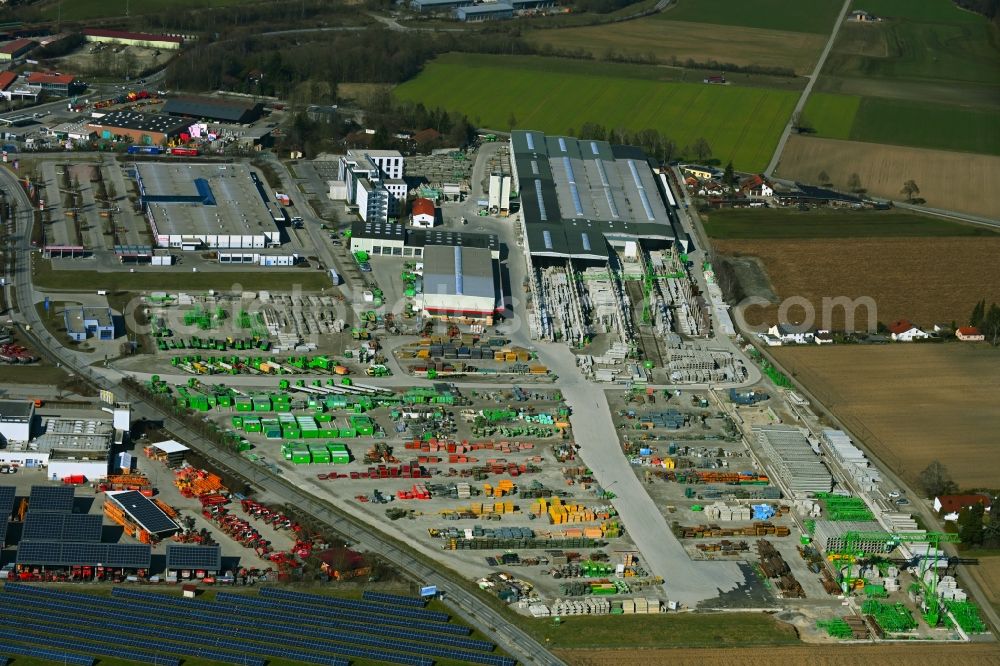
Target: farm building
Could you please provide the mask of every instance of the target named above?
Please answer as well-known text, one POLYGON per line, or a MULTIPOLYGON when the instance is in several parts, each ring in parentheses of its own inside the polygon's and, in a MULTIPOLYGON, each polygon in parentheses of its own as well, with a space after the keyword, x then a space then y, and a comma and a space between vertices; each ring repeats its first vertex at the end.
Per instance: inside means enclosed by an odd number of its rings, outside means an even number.
POLYGON ((180 527, 161 507, 138 491, 134 490, 107 491, 104 509, 105 515, 124 527, 127 535, 146 543, 150 540, 166 538, 180 531, 180 527))
POLYGON ((355 221, 351 229, 351 252, 362 251, 372 256, 424 257, 427 246, 456 246, 488 249, 493 259, 499 259, 499 242, 496 235, 490 234, 466 233, 442 230, 407 229, 402 224, 355 221))
POLYGON ((955 333, 957 339, 961 341, 974 342, 980 342, 985 340, 985 336, 978 328, 970 326, 959 327, 955 333))
POLYGON ((209 120, 243 124, 251 123, 259 119, 263 110, 263 104, 246 100, 187 95, 169 98, 161 111, 167 115, 188 118, 209 120))
POLYGON ((110 112, 88 123, 87 129, 104 139, 121 138, 130 139, 134 144, 161 146, 187 130, 188 123, 160 114, 151 114, 125 110, 110 112))
POLYGON ((200 544, 167 544, 166 549, 165 575, 169 578, 176 577, 180 579, 199 579, 209 576, 217 575, 222 568, 221 548, 219 544, 204 545, 200 544))
POLYGON ((429 315, 450 318, 475 319, 491 323, 495 314, 503 309, 503 298, 499 273, 499 262, 492 258, 490 251, 484 248, 461 246, 433 245, 424 249, 424 265, 422 302, 424 311, 429 315))
POLYGON ((990 510, 992 501, 990 496, 986 494, 967 494, 965 495, 943 495, 934 498, 933 507, 935 512, 942 516, 943 520, 948 521, 957 521, 960 513, 963 509, 970 508, 978 504, 982 504, 987 512, 990 510))
POLYGON ((261 249, 281 244, 281 235, 276 222, 285 215, 273 202, 269 202, 257 176, 244 164, 219 165, 168 163, 139 163, 134 167, 141 203, 151 227, 157 246, 193 250, 201 248, 230 249, 261 249))
POLYGON ((915 326, 909 321, 904 319, 892 323, 888 326, 892 341, 907 342, 930 337, 929 335, 915 326))
POLYGON ((672 220, 660 189, 662 182, 653 172, 645 155, 637 148, 612 145, 603 141, 585 141, 567 137, 547 136, 541 132, 517 130, 511 133, 511 167, 520 197, 526 244, 533 259, 574 259, 603 265, 608 263, 612 248, 621 249, 641 243, 651 249, 669 246, 676 238, 672 220))
POLYGON ((100 42, 167 50, 180 49, 183 43, 183 38, 169 35, 98 29, 86 29, 81 32, 87 42, 100 42))
POLYGON ((411 225, 418 228, 430 228, 436 225, 436 209, 433 202, 429 199, 423 198, 416 198, 411 205, 411 225))
POLYGON ((457 20, 467 22, 479 22, 493 20, 501 20, 513 18, 514 14, 514 6, 506 2, 491 2, 477 5, 458 7, 454 9, 453 15, 457 20))
POLYGON ((717 170, 710 167, 705 167, 697 165, 682 165, 681 168, 682 172, 699 180, 710 180, 721 174, 717 170))
POLYGON ((783 344, 804 344, 812 341, 814 336, 812 332, 802 330, 800 326, 794 326, 787 324, 777 324, 769 328, 767 334, 777 339, 783 344))
POLYGON ((741 181, 739 187, 741 192, 749 197, 769 197, 773 195, 774 191, 772 187, 768 184, 764 178, 759 175, 753 175, 741 181))
MULTIPOLYGON (((27 441, 31 438, 35 412, 34 402, 26 400, 0 400, 0 445, 12 441, 16 442, 27 441)), ((0 457, 2 457, 2 451, 0 451, 0 457)))
POLYGON ((52 95, 65 97, 74 94, 81 89, 73 75, 67 75, 54 73, 38 72, 33 72, 26 77, 26 82, 28 86, 38 88, 41 92, 52 95))
POLYGON ((474 4, 473 0, 411 0, 410 7, 420 13, 450 12, 457 8, 464 7, 469 7, 474 4))
POLYGON ((74 341, 81 342, 92 336, 103 341, 113 340, 115 336, 115 330, 114 319, 110 308, 92 307, 67 307, 64 311, 64 318, 67 334, 74 341))
POLYGON ((32 39, 21 38, 0 45, 0 61, 8 61, 15 60, 28 52, 38 44, 32 39))
POLYGON ((403 155, 396 150, 349 150, 345 156, 341 156, 338 163, 338 181, 330 181, 330 198, 344 200, 348 203, 357 207, 357 211, 362 220, 387 222, 389 218, 398 215, 401 204, 405 199, 408 187, 403 179, 403 155))

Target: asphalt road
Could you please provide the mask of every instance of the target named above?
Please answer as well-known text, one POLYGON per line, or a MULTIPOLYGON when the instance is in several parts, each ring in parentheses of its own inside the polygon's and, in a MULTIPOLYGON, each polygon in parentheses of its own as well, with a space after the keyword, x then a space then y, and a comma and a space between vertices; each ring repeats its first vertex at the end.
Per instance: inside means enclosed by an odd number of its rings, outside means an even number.
POLYGON ((25 327, 36 351, 100 388, 112 390, 132 402, 135 416, 163 421, 166 428, 192 448, 218 464, 248 479, 259 488, 303 510, 366 549, 379 554, 415 579, 438 588, 446 593, 445 601, 463 617, 523 663, 558 666, 563 663, 525 632, 507 621, 504 615, 461 587, 447 569, 430 567, 414 557, 404 545, 376 531, 267 470, 232 452, 211 446, 193 430, 156 406, 143 400, 143 396, 131 394, 99 372, 78 362, 76 355, 65 348, 46 331, 32 304, 30 229, 33 219, 30 202, 12 174, 6 170, 0 170, 1 177, 8 195, 18 199, 16 261, 13 277, 20 307, 15 321, 25 327))
POLYGON ((804 108, 814 85, 818 79, 827 58, 832 48, 845 16, 851 4, 851 0, 845 0, 829 38, 817 62, 811 75, 807 77, 808 81, 784 129, 774 153, 765 171, 766 176, 772 176, 778 165, 786 143, 793 129, 792 125, 804 108))

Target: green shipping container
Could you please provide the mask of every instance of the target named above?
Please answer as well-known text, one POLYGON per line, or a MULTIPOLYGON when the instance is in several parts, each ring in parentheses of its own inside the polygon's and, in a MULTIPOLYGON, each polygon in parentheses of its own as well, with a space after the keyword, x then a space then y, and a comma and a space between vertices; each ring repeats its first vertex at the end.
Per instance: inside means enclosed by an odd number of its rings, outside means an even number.
POLYGON ((262 431, 262 425, 259 419, 253 418, 245 418, 243 422, 243 426, 245 431, 249 433, 262 431))
POLYGON ((243 417, 235 416, 231 418, 232 427, 238 429, 243 429, 243 417))
POLYGON ((248 412, 253 410, 253 404, 251 398, 242 397, 238 397, 235 402, 236 410, 242 412, 248 412))
POLYGON ((278 440, 282 439, 281 428, 273 427, 263 429, 264 438, 271 440, 278 440))

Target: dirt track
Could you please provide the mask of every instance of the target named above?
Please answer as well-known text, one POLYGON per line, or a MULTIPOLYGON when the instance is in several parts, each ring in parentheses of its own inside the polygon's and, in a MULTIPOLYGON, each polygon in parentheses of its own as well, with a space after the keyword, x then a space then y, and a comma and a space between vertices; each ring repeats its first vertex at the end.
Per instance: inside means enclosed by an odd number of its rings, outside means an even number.
POLYGON ((828 645, 735 649, 633 650, 557 650, 556 654, 572 666, 660 666, 667 664, 674 666, 777 666, 782 665, 837 666, 853 666, 883 662, 919 666, 995 666, 1000 664, 1000 647, 992 643, 965 645, 948 644, 930 645, 925 644, 915 645, 887 644, 877 645, 828 645))
POLYGON ((846 190, 851 173, 857 173, 863 186, 873 195, 896 200, 901 200, 900 188, 907 179, 915 179, 928 206, 1000 219, 1000 197, 992 195, 1000 185, 1000 156, 993 156, 818 138, 796 135, 789 138, 776 173, 780 177, 816 183, 820 172, 825 171, 835 186, 846 190))

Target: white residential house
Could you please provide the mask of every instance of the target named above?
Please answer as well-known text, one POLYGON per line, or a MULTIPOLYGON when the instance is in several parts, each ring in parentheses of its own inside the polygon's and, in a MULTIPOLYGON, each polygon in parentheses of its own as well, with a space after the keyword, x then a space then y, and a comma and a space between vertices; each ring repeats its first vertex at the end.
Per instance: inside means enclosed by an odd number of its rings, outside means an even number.
POLYGON ((768 329, 768 335, 781 341, 782 344, 805 344, 813 341, 814 333, 807 331, 803 331, 798 327, 793 326, 786 324, 778 324, 768 329))
POLYGON ((828 344, 832 344, 834 340, 829 330, 821 329, 816 331, 813 337, 813 341, 818 345, 828 344))
POLYGON ((910 342, 916 340, 930 338, 929 334, 916 327, 912 323, 907 320, 900 320, 888 325, 892 340, 900 342, 910 342))

